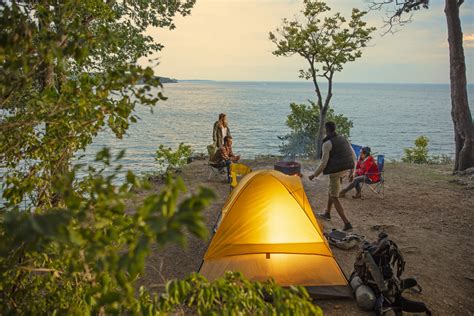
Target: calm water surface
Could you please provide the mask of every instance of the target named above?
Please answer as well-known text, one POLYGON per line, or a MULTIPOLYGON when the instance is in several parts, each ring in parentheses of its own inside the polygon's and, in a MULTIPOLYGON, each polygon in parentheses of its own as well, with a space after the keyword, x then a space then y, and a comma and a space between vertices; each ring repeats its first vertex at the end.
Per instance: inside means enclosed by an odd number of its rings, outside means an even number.
MULTIPOLYGON (((158 103, 152 114, 149 109, 142 107, 136 110, 141 120, 132 126, 123 140, 114 139, 110 132, 105 131, 99 135, 86 151, 86 160, 90 160, 96 151, 106 145, 115 151, 126 149, 127 154, 122 162, 125 168, 139 172, 149 172, 157 169, 154 159, 156 149, 161 143, 176 148, 180 141, 192 145, 196 152, 206 152, 206 146, 212 142, 212 127, 219 113, 224 112, 228 114, 230 126, 234 140, 234 151, 246 159, 262 154, 278 154, 278 147, 281 143, 277 137, 285 134, 289 131, 285 124, 291 102, 304 103, 315 97, 311 83, 241 82, 182 82, 174 84, 165 84, 164 91, 169 100, 158 103)), ((430 140, 430 150, 433 154, 438 153, 453 154, 453 130, 450 112, 451 105, 449 84, 357 84, 341 83, 334 86, 332 105, 337 113, 342 113, 354 122, 354 126, 351 132, 351 139, 353 143, 370 146, 374 152, 384 154, 389 158, 399 159, 403 154, 403 148, 412 146, 414 139, 421 135, 427 135, 430 140)), ((469 85, 469 99, 474 100, 474 85, 469 85)))

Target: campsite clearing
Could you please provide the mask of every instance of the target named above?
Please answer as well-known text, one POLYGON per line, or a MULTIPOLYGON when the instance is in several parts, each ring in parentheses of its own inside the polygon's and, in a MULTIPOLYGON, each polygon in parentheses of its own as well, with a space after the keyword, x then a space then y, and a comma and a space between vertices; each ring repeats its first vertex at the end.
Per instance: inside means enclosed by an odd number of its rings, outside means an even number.
MULTIPOLYGON (((406 260, 405 277, 416 276, 423 289, 422 294, 409 294, 409 298, 425 302, 436 315, 470 315, 474 310, 474 241, 472 237, 474 221, 474 191, 471 187, 452 183, 451 165, 413 165, 401 163, 387 163, 385 169, 385 199, 381 199, 368 190, 363 192, 364 200, 354 200, 349 196, 341 200, 354 227, 354 232, 365 235, 367 240, 375 241, 379 232, 384 231, 398 244, 406 260)), ((163 249, 154 249, 148 260, 146 270, 139 283, 159 292, 163 290, 166 281, 175 278, 184 278, 190 273, 198 270, 209 242, 190 237, 187 249, 183 249, 173 244, 163 249)), ((229 186, 216 177, 207 182, 207 161, 197 160, 186 166, 180 174, 183 178, 189 190, 193 191, 200 186, 208 186, 216 192, 217 198, 204 213, 210 233, 229 194, 229 186)), ((327 178, 322 176, 311 182, 307 177, 315 167, 315 163, 305 162, 302 169, 304 187, 314 213, 324 210, 327 199, 327 178)), ((317 301, 327 315, 371 315, 360 310, 353 299, 317 301)), ((333 248, 334 255, 345 274, 349 276, 358 248, 347 251, 333 248)), ((268 158, 243 162, 255 169, 271 169, 276 161, 268 158)), ((342 223, 334 209, 331 222, 322 221, 325 230, 342 227, 342 223)), ((162 184, 158 182, 153 187, 153 191, 159 191, 162 184)), ((148 192, 143 192, 137 195, 136 199, 142 199, 148 192)))

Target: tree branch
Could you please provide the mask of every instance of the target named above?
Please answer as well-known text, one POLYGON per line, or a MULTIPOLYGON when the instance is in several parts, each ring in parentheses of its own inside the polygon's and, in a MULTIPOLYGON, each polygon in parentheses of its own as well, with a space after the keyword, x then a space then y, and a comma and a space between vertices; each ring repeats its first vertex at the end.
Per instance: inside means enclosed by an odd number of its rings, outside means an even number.
POLYGON ((325 114, 329 107, 330 101, 332 97, 332 93, 333 77, 334 72, 330 72, 330 74, 328 80, 328 92, 326 96, 326 98, 323 109, 322 108, 322 113, 325 114))
MULTIPOLYGON (((383 6, 391 4, 395 5, 395 11, 387 15, 387 20, 385 20, 383 28, 387 28, 387 30, 381 34, 385 35, 388 33, 394 33, 393 28, 397 25, 402 26, 406 24, 411 22, 412 18, 412 14, 408 19, 403 19, 402 17, 404 13, 408 13, 414 10, 418 10, 420 6, 424 8, 428 8, 429 4, 429 0, 382 0, 380 1, 374 0, 369 2, 368 9, 372 11, 375 10, 380 10, 383 6)), ((465 0, 458 0, 463 1, 465 0)))
POLYGON ((309 59, 308 61, 310 65, 310 68, 312 76, 312 80, 314 85, 318 100, 318 103, 317 103, 320 110, 322 109, 322 97, 317 80, 316 71, 314 67, 314 62, 311 62, 309 59))
POLYGON ((38 272, 42 273, 47 272, 51 272, 58 275, 63 273, 64 272, 55 269, 49 268, 44 268, 26 267, 20 267, 17 269, 32 272, 38 272))

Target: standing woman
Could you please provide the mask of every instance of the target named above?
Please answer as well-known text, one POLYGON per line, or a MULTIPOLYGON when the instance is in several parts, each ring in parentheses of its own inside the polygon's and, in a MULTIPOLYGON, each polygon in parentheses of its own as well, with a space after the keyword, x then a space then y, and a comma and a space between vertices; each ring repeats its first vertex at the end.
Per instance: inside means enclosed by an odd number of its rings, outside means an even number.
POLYGON ((228 136, 231 137, 231 135, 230 130, 228 126, 227 117, 225 113, 220 113, 219 116, 218 121, 214 122, 213 133, 213 143, 215 144, 216 148, 217 149, 224 145, 224 137, 228 136))

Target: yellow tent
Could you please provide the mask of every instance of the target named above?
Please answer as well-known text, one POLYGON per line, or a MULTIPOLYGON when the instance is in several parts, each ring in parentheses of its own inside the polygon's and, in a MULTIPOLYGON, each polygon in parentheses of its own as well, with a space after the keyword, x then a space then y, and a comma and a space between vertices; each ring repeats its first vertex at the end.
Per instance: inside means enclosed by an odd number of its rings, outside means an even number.
POLYGON ((330 296, 334 297, 351 296, 351 292, 346 279, 335 259, 322 232, 321 227, 314 216, 303 188, 300 176, 288 176, 275 170, 259 170, 246 175, 232 192, 223 208, 217 230, 206 252, 200 273, 210 280, 222 277, 226 271, 241 271, 248 280, 264 281, 271 277, 281 286, 298 285, 306 286, 309 292, 315 296, 330 296))

